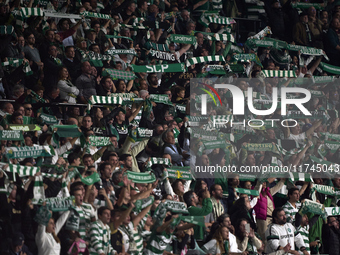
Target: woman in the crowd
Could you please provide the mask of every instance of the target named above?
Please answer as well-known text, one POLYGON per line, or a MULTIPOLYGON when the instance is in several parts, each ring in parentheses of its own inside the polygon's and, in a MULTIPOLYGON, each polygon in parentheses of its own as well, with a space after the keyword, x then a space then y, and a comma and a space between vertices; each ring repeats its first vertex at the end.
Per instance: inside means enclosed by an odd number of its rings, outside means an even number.
POLYGON ((57 85, 60 91, 60 99, 63 100, 67 100, 68 103, 76 103, 76 99, 79 93, 79 92, 78 88, 74 85, 72 83, 70 80, 70 77, 68 71, 66 67, 61 67, 59 71, 59 75, 58 76, 59 80, 57 85))
POLYGON ((249 254, 256 254, 257 250, 261 248, 262 244, 261 240, 257 237, 255 232, 250 226, 247 219, 240 219, 236 227, 236 234, 235 232, 238 248, 239 250, 243 252, 245 251, 249 254), (247 223, 249 227, 249 233, 247 230, 247 223))

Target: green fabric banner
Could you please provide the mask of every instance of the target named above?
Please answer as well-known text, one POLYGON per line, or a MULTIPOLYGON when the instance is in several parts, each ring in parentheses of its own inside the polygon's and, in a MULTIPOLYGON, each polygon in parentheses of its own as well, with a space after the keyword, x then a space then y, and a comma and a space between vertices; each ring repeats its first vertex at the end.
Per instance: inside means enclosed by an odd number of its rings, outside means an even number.
POLYGON ((133 65, 131 65, 133 72, 141 73, 153 73, 176 72, 185 72, 186 70, 184 63, 178 63, 176 64, 171 64, 153 65, 148 65, 140 66, 131 64, 133 65))
POLYGON ((127 171, 127 175, 128 179, 132 180, 135 183, 152 183, 156 181, 156 179, 155 175, 151 172, 138 173, 138 172, 127 171))
POLYGON ((185 35, 175 34, 171 34, 169 38, 168 37, 169 42, 172 42, 186 44, 195 44, 197 43, 196 38, 195 36, 185 35))
POLYGON ((28 158, 47 157, 51 157, 55 155, 55 154, 54 150, 52 146, 26 146, 22 147, 7 147, 6 150, 7 156, 10 158, 28 158))
POLYGON ((327 218, 327 216, 324 205, 317 202, 312 202, 314 201, 308 200, 306 199, 302 205, 299 212, 302 216, 303 215, 310 212, 311 213, 318 214, 316 215, 321 215, 325 221, 327 218))
POLYGON ((156 103, 160 103, 170 105, 172 106, 173 105, 169 98, 169 96, 165 94, 151 94, 149 97, 150 100, 156 103))
POLYGON ((24 140, 22 131, 16 130, 0 130, 0 140, 9 140, 18 141, 22 141, 24 140))
POLYGON ((18 124, 10 124, 9 127, 10 130, 18 130, 27 132, 30 131, 37 131, 41 130, 40 126, 35 124, 22 125, 18 124))
POLYGON ((193 178, 190 171, 190 166, 186 167, 178 167, 172 166, 174 167, 167 168, 167 176, 168 178, 172 178, 186 180, 192 180, 193 178))
POLYGON ((321 62, 319 66, 322 70, 327 72, 330 73, 338 75, 340 75, 340 67, 336 66, 335 66, 321 62))
POLYGON ((149 196, 148 198, 142 199, 137 200, 134 204, 135 206, 135 208, 133 208, 133 211, 138 213, 150 205, 153 204, 154 200, 154 196, 149 196))
POLYGON ((137 56, 137 54, 135 50, 133 49, 110 49, 106 51, 106 54, 111 55, 118 55, 122 54, 133 55, 137 56))
POLYGON ((83 16, 93 18, 106 19, 112 19, 109 15, 105 14, 103 14, 95 12, 90 12, 86 11, 81 13, 79 14, 81 15, 85 15, 83 16))
POLYGON ((326 211, 328 216, 336 216, 340 215, 340 207, 325 207, 325 211, 326 211))
POLYGON ((317 10, 322 10, 324 9, 323 4, 317 3, 309 3, 297 2, 293 2, 295 3, 291 3, 291 4, 293 8, 306 9, 310 9, 308 8, 313 7, 317 10))
POLYGON ((261 39, 267 35, 270 34, 272 34, 272 32, 269 26, 266 27, 258 33, 255 35, 248 38, 248 40, 251 39, 261 39))
POLYGON ((149 56, 152 58, 156 58, 161 60, 172 61, 176 61, 176 57, 175 54, 167 52, 160 51, 156 50, 150 49, 149 56))
POLYGON ((112 144, 110 140, 110 137, 105 137, 93 136, 89 136, 89 145, 92 146, 97 146, 102 147, 107 146, 112 144))
POLYGON ((241 194, 245 194, 255 196, 255 197, 259 196, 259 191, 255 190, 247 189, 239 188, 235 188, 235 191, 241 194))
POLYGON ((72 197, 60 198, 62 197, 54 197, 42 199, 32 199, 32 203, 35 205, 43 205, 43 203, 46 203, 46 205, 52 212, 67 211, 73 208, 75 208, 75 200, 74 196, 70 196, 72 197))
POLYGON ((58 123, 59 122, 57 118, 55 116, 42 113, 39 115, 39 119, 44 123, 48 125, 53 125, 58 123))
POLYGON ((258 65, 262 67, 263 67, 261 62, 256 54, 235 54, 237 55, 233 55, 233 58, 237 61, 242 62, 246 62, 251 61, 249 62, 254 62, 258 65))

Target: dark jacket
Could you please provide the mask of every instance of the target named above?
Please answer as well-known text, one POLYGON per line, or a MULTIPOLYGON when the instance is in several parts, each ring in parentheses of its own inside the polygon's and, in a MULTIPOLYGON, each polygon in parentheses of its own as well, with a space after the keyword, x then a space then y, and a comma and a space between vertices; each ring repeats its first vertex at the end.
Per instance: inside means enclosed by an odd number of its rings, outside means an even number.
POLYGON ((339 236, 340 232, 332 226, 330 228, 328 225, 324 225, 322 231, 322 236, 324 252, 325 254, 334 255, 338 255, 340 252, 340 247, 339 236))

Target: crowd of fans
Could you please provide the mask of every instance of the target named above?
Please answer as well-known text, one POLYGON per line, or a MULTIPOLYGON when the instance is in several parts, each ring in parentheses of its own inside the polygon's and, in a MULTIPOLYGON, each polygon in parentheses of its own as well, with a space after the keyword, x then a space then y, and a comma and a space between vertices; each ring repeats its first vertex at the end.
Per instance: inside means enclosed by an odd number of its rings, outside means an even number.
MULTIPOLYGON (((340 72, 340 2, 335 0, 322 1, 262 0, 143 0, 23 1, 0 2, 0 53, 1 57, 0 86, 1 107, 0 138, 1 142, 0 185, 0 254, 32 255, 73 254, 323 254, 340 254, 340 238, 338 201, 340 152, 338 76, 340 72), (220 104, 208 101, 207 115, 201 115, 200 102, 203 91, 200 87, 219 83, 221 77, 245 92, 252 87, 257 108, 268 109, 277 95, 276 88, 302 87, 309 90, 312 96, 305 106, 313 115, 304 117, 293 104, 288 109, 289 122, 279 107, 269 116, 256 116, 249 112, 241 116, 232 116, 233 108, 241 106, 245 102, 234 102, 229 89, 216 89, 220 104), (258 165, 294 169, 287 175, 253 175, 240 173, 241 166, 253 167, 258 165), (229 122, 218 127, 210 126, 214 117, 223 120, 275 119, 281 121, 257 127, 232 126, 229 122), (196 166, 234 166, 237 171, 201 177, 195 173, 196 166), (251 31, 241 18, 251 20, 255 17, 262 22, 259 31, 251 31), (250 31, 245 42, 234 25, 241 29, 250 31)), ((291 97, 298 99, 304 96, 293 92, 291 97)))

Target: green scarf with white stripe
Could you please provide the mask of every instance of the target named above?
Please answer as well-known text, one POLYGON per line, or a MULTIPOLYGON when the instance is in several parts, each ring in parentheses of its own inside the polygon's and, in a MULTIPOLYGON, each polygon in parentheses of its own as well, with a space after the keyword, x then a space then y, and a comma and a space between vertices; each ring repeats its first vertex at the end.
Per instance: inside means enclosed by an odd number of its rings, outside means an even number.
POLYGON ((223 56, 217 55, 215 56, 207 56, 195 57, 187 60, 186 65, 187 66, 188 66, 200 63, 209 62, 217 61, 218 62, 225 62, 225 60, 223 56))

